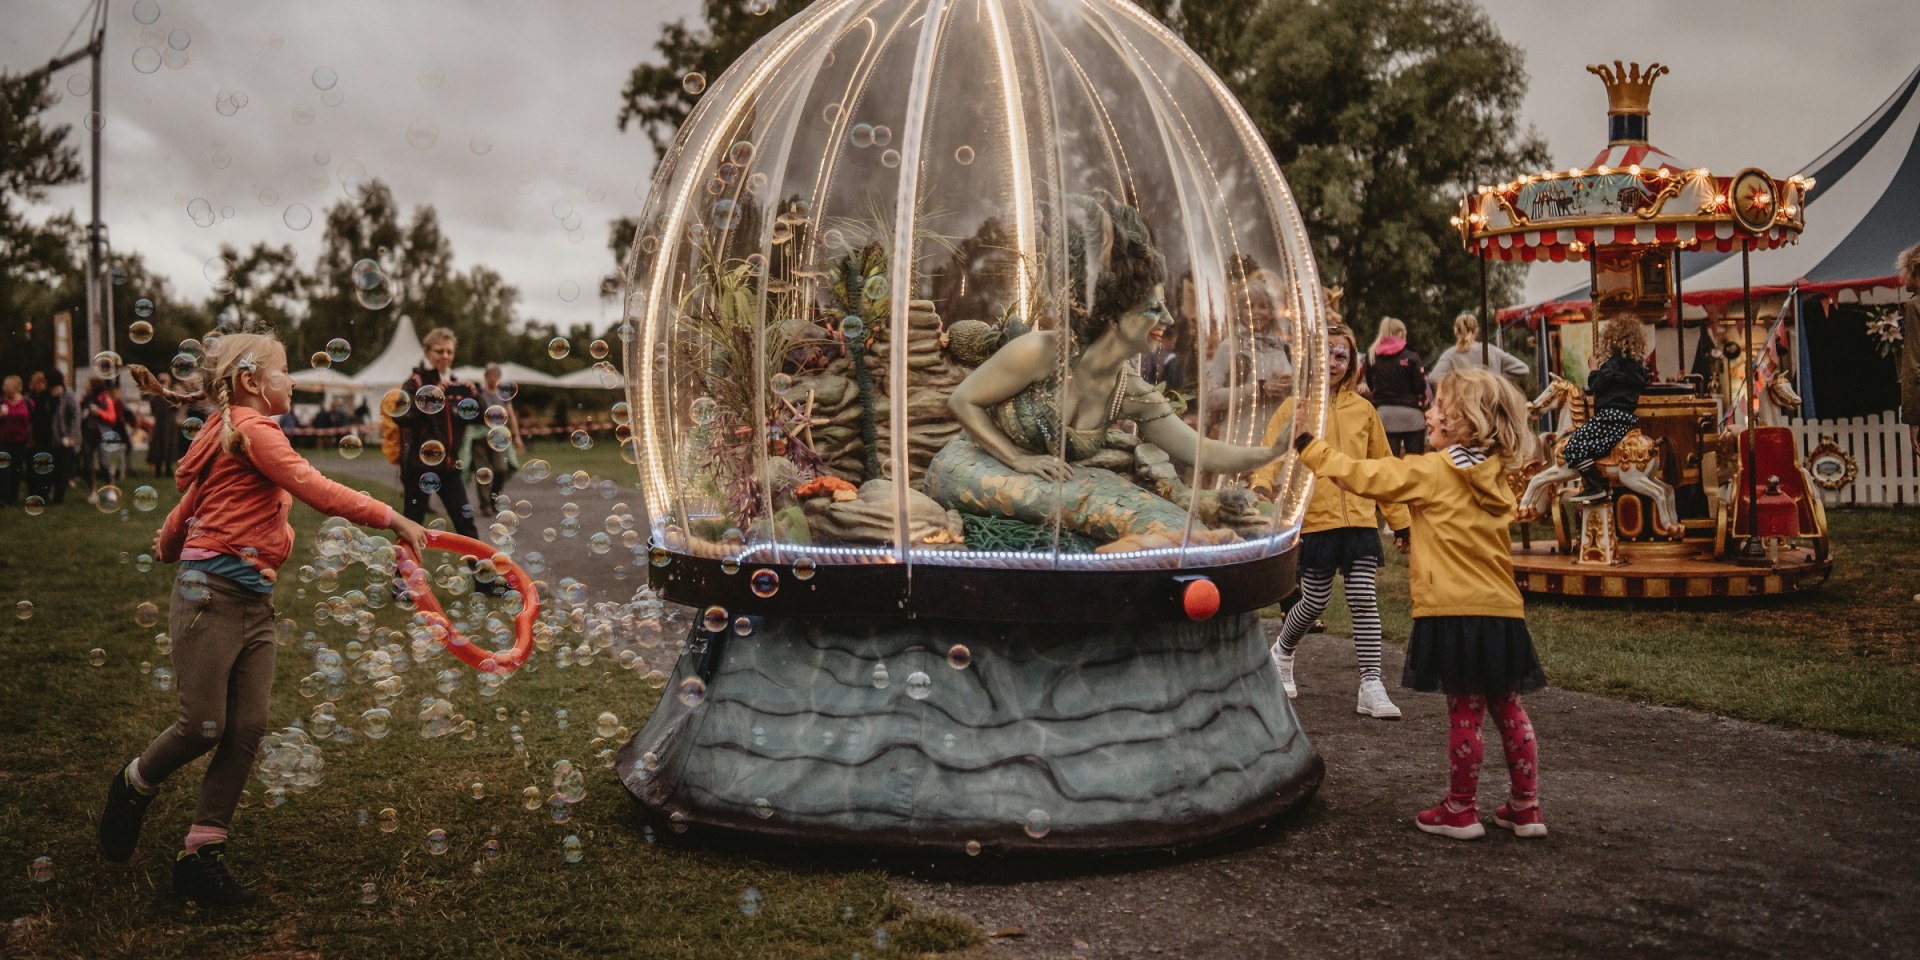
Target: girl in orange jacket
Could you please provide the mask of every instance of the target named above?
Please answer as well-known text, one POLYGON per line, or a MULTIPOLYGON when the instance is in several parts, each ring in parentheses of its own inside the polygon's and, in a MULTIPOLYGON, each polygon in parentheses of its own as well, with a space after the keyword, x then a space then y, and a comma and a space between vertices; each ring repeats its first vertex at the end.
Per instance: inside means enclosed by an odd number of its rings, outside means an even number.
MULTIPOLYGON (((418 553, 424 546, 425 529, 367 495, 329 480, 293 450, 274 418, 288 411, 292 387, 283 346, 269 335, 233 333, 210 339, 204 373, 208 397, 216 407, 175 472, 182 496, 156 536, 154 554, 161 562, 181 562, 168 618, 181 707, 180 719, 152 740, 140 756, 113 775, 97 834, 103 856, 122 863, 132 857, 147 806, 166 776, 208 751, 215 752, 202 782, 195 820, 174 863, 173 886, 178 895, 204 903, 237 907, 256 897, 232 877, 225 863, 227 830, 266 728, 276 648, 276 615, 270 600, 277 569, 288 558, 294 539, 287 518, 293 496, 322 512, 368 526, 390 527, 418 553)), ((143 367, 130 368, 145 392, 178 404, 202 398, 167 390, 143 367)))
MULTIPOLYGON (((1375 581, 1382 554, 1375 503, 1325 482, 1314 486, 1304 522, 1299 555, 1301 599, 1289 609, 1271 654, 1288 698, 1297 696, 1293 659, 1298 645, 1328 606, 1336 573, 1344 579, 1359 675, 1356 713, 1378 718, 1398 719, 1402 712, 1389 698, 1381 677, 1381 627, 1375 581)), ((1357 340, 1349 327, 1335 323, 1328 328, 1328 375, 1332 395, 1325 438, 1337 449, 1353 457, 1385 457, 1393 454, 1375 407, 1354 390, 1360 378, 1357 340)), ((1296 400, 1288 399, 1269 422, 1263 443, 1270 447, 1282 439, 1292 423, 1296 400)), ((1406 506, 1387 503, 1385 511, 1397 545, 1405 549, 1410 517, 1406 506)), ((1279 475, 1277 462, 1255 471, 1251 486, 1269 495, 1279 475)))
POLYGON ((1538 804, 1536 737, 1519 695, 1543 688, 1546 682, 1526 626, 1511 559, 1509 526, 1515 519, 1515 499, 1504 478, 1506 461, 1525 457, 1532 443, 1522 396, 1509 382, 1486 370, 1457 370, 1438 385, 1437 400, 1426 413, 1430 453, 1403 458, 1354 459, 1310 434, 1302 416, 1293 424, 1302 463, 1318 476, 1360 496, 1408 506, 1411 516, 1409 575, 1413 623, 1401 684, 1415 690, 1446 692, 1449 717, 1449 788, 1446 800, 1414 818, 1420 830, 1460 840, 1484 835, 1476 801, 1483 713, 1491 712, 1499 728, 1511 782, 1510 799, 1496 809, 1493 821, 1523 837, 1545 836, 1546 826, 1538 804))

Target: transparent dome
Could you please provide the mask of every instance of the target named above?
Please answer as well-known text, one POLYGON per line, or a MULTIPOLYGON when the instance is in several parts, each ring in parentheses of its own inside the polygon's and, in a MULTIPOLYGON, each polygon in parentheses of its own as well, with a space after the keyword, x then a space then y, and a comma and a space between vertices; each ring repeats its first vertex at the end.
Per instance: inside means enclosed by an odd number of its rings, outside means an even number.
POLYGON ((1254 561, 1290 549, 1305 507, 1308 478, 1290 456, 1276 461, 1263 436, 1288 391, 1307 402, 1314 424, 1324 415, 1324 304, 1307 239, 1286 183, 1245 113, 1202 61, 1161 25, 1124 0, 822 0, 770 33, 708 87, 657 171, 628 263, 626 356, 638 459, 658 565, 683 556, 811 569, 861 563, 1048 569, 1179 569, 1254 561))

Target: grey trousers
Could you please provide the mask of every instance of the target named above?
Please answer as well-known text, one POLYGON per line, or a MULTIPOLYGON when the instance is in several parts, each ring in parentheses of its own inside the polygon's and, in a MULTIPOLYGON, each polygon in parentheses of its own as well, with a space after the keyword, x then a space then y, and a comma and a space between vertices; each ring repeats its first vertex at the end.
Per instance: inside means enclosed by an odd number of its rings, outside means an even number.
POLYGON ((188 597, 177 579, 168 620, 181 710, 180 719, 155 738, 138 758, 141 779, 155 785, 189 762, 212 750, 216 751, 203 779, 194 824, 227 828, 252 769, 259 744, 267 729, 276 651, 275 614, 270 595, 257 593, 220 576, 208 575, 205 599, 188 597))

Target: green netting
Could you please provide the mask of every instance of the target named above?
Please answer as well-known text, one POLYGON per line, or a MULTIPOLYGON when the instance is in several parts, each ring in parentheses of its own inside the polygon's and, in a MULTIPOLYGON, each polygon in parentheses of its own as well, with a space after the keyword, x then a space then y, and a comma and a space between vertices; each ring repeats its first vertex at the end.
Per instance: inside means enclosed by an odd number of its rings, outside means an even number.
MULTIPOLYGON (((962 514, 963 530, 967 547, 971 550, 1028 552, 1049 551, 1053 548, 1053 530, 1049 527, 1031 524, 1017 519, 962 514)), ((1098 545, 1095 541, 1081 534, 1063 530, 1059 536, 1060 552, 1074 554, 1092 554, 1098 545)))

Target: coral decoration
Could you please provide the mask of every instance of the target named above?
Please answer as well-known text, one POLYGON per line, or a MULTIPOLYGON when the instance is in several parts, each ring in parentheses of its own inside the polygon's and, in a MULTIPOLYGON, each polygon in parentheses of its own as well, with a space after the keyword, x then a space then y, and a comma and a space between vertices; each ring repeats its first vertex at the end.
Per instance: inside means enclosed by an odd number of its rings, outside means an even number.
POLYGON ((832 476, 822 476, 813 479, 797 487, 794 492, 797 498, 804 499, 821 496, 833 496, 836 501, 850 500, 857 496, 857 488, 851 482, 832 476))

